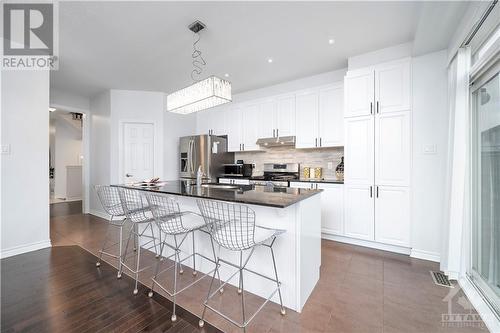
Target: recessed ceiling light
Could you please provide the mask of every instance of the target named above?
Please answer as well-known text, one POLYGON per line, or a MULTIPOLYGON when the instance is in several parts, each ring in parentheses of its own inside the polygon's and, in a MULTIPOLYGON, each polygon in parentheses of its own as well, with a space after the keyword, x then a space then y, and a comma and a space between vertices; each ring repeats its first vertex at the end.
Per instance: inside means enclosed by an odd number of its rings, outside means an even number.
POLYGON ((56 108, 50 107, 49 106, 49 111, 52 112, 56 111, 56 108))
POLYGON ((224 74, 225 77, 229 77, 230 75, 227 73, 224 74))
POLYGON ((333 39, 329 39, 328 42, 331 46, 332 45, 335 43, 335 40, 333 39))
POLYGON ((272 58, 268 58, 267 62, 268 60, 268 63, 272 63, 273 61, 273 59, 272 58))

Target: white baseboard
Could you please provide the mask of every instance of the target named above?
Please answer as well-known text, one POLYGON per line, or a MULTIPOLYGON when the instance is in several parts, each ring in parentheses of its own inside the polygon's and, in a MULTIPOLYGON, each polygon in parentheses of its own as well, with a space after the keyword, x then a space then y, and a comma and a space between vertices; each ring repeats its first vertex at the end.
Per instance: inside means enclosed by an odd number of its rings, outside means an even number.
POLYGON ((89 212, 89 214, 99 217, 104 219, 109 220, 111 216, 110 216, 104 212, 98 210, 92 209, 90 209, 89 212))
POLYGON ((393 252, 401 254, 410 255, 410 250, 409 248, 392 245, 385 244, 364 240, 357 239, 344 236, 328 234, 326 233, 322 233, 322 238, 324 239, 336 241, 349 244, 361 246, 386 251, 393 252))
POLYGON ((478 290, 474 286, 472 282, 466 277, 462 277, 457 281, 471 303, 479 314, 490 332, 495 333, 500 333, 500 320, 495 314, 488 304, 483 298, 478 290))
POLYGON ((422 250, 415 249, 411 249, 410 257, 436 262, 440 262, 440 255, 439 253, 422 250))
POLYGON ((0 258, 5 258, 25 253, 38 250, 49 247, 51 247, 51 243, 50 239, 48 240, 42 241, 24 245, 13 247, 0 251, 0 258))

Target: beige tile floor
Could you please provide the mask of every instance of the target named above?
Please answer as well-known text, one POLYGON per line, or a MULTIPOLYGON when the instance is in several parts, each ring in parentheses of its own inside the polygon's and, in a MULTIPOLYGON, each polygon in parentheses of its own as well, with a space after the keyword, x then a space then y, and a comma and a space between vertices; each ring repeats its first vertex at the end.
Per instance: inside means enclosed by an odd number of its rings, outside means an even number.
MULTIPOLYGON (((281 316, 277 305, 270 302, 248 327, 247 332, 285 333, 302 332, 417 332, 421 333, 440 332, 488 332, 485 327, 449 327, 441 322, 442 314, 447 314, 450 305, 454 313, 476 313, 462 306, 468 302, 462 291, 458 292, 449 304, 444 299, 451 289, 434 285, 428 270, 438 270, 440 266, 436 263, 414 259, 401 255, 324 240, 322 244, 322 255, 321 278, 301 313, 288 310, 286 316, 281 316)), ((51 218, 51 238, 53 246, 64 245, 79 245, 94 254, 100 248, 106 225, 106 220, 90 215, 75 214, 55 217, 51 218)), ((200 315, 210 279, 206 278, 176 298, 178 304, 192 313, 200 315)), ((214 304, 236 317, 241 316, 239 309, 240 300, 235 288, 228 286, 222 296, 217 297, 214 304)), ((206 319, 215 326, 226 332, 240 332, 242 331, 209 311, 206 319)), ((261 299, 254 295, 246 295, 246 304, 249 311, 256 309, 261 299)), ((152 270, 147 270, 139 276, 142 283, 149 286, 152 270)), ((191 278, 190 270, 186 269, 181 281, 186 284, 191 278)), ((156 260, 153 255, 147 255, 143 262, 152 263, 156 260)), ((116 261, 105 258, 108 262, 116 266, 116 261)))

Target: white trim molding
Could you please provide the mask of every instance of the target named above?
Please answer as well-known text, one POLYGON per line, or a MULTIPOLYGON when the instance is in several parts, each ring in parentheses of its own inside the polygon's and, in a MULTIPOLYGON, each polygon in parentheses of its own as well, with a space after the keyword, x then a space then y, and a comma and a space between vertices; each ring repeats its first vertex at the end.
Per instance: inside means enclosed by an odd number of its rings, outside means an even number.
POLYGON ((483 298, 478 291, 467 277, 463 277, 458 280, 459 285, 462 289, 467 297, 478 313, 490 332, 495 333, 500 333, 500 320, 493 311, 488 304, 483 298))
POLYGON ((410 253, 410 257, 418 259, 426 260, 440 263, 440 254, 436 252, 414 249, 412 248, 410 253))
POLYGON ((104 219, 109 220, 111 216, 110 216, 104 212, 98 210, 92 209, 90 209, 89 212, 90 215, 93 215, 100 218, 104 219))
POLYGON ((1 259, 21 254, 46 248, 51 247, 51 243, 50 239, 38 242, 31 243, 29 244, 12 247, 1 251, 0 253, 0 257, 1 259))

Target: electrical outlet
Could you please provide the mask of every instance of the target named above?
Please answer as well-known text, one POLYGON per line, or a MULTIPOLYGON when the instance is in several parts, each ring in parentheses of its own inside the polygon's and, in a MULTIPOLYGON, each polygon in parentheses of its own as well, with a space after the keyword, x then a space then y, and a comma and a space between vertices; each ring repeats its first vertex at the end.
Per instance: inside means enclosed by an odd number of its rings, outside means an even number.
POLYGON ((423 147, 423 153, 426 154, 436 154, 437 150, 437 145, 435 144, 424 144, 423 147))
POLYGON ((1 145, 1 154, 4 155, 9 155, 11 150, 10 145, 11 144, 7 144, 5 145, 1 145))
POLYGON ((333 162, 328 162, 327 165, 328 170, 332 170, 333 168, 333 162))

